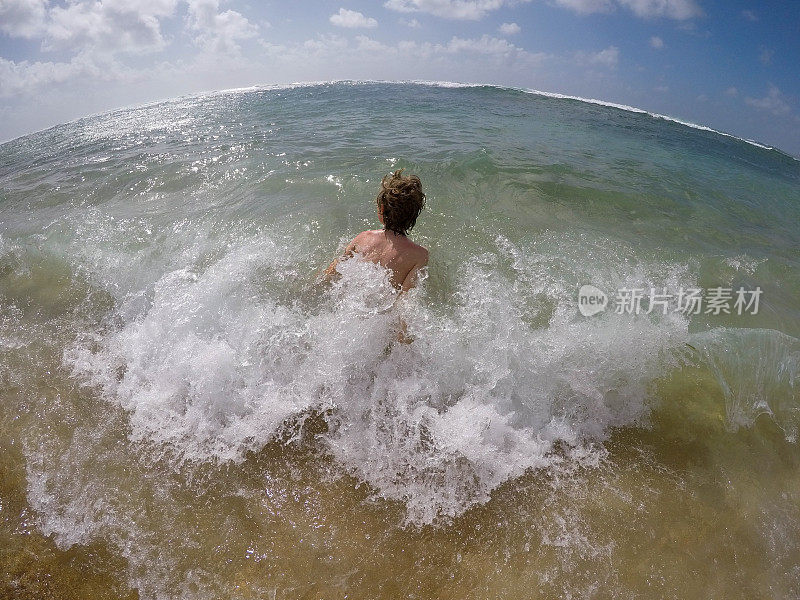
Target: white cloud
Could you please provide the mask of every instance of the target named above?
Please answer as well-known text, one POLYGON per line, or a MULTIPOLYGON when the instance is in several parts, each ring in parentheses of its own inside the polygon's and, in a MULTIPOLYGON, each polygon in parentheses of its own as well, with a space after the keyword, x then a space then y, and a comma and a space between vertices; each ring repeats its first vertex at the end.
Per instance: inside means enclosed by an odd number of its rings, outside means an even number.
POLYGON ((345 37, 333 35, 322 35, 302 43, 281 47, 279 51, 269 52, 273 57, 292 64, 308 64, 311 57, 320 65, 326 60, 333 61, 338 64, 358 65, 362 66, 375 63, 393 64, 396 59, 402 59, 407 67, 412 65, 429 67, 433 61, 463 60, 464 56, 470 56, 470 66, 503 64, 509 67, 515 66, 532 68, 541 64, 549 56, 539 53, 533 54, 505 40, 487 35, 476 38, 462 38, 455 36, 445 43, 418 42, 411 40, 400 41, 395 44, 388 44, 364 35, 357 35, 352 45, 345 37))
POLYGON ((219 0, 188 0, 188 7, 187 24, 190 30, 198 32, 194 42, 204 49, 211 52, 237 54, 240 49, 238 42, 255 37, 258 32, 258 27, 237 11, 229 10, 219 13, 219 0))
POLYGON ((422 25, 417 19, 413 18, 411 19, 400 19, 400 24, 408 27, 414 29, 420 28, 422 25))
POLYGON ((193 35, 195 43, 204 50, 194 58, 198 64, 205 61, 218 66, 224 63, 228 69, 232 63, 226 61, 240 58, 238 42, 258 35, 258 27, 234 10, 220 10, 220 0, 72 0, 49 3, 45 0, 0 0, 0 30, 14 36, 40 40, 43 52, 59 52, 58 60, 30 60, 16 61, 5 59, 0 63, 0 95, 25 97, 31 93, 45 90, 51 95, 56 93, 56 88, 75 91, 70 82, 79 82, 78 87, 98 82, 116 81, 119 85, 136 85, 135 81, 154 81, 165 68, 185 69, 189 63, 152 62, 147 68, 134 68, 118 61, 121 55, 146 53, 162 51, 171 41, 162 30, 163 23, 175 15, 179 2, 186 5, 185 30, 193 35))
POLYGON ((684 20, 694 18, 702 15, 702 11, 694 0, 617 0, 621 5, 625 6, 634 12, 637 16, 646 18, 665 17, 677 20, 684 20))
POLYGON ((0 30, 13 37, 32 38, 40 34, 43 28, 46 11, 46 0, 0 0, 0 30))
POLYGON ((556 4, 574 11, 580 14, 586 14, 610 12, 618 5, 630 9, 637 17, 648 18, 664 17, 679 20, 685 20, 700 16, 704 13, 694 0, 555 0, 556 4))
POLYGON ((786 97, 782 93, 776 85, 770 85, 766 96, 762 98, 757 98, 745 97, 745 103, 760 110, 768 111, 775 115, 786 115, 791 112, 791 108, 786 97))
POLYGON ((754 11, 750 10, 742 10, 741 14, 743 18, 744 18, 749 21, 753 22, 758 21, 758 17, 756 13, 754 11))
MULTIPOLYGON (((0 30, 14 37, 40 38, 45 51, 72 52, 138 53, 162 50, 168 42, 161 29, 163 20, 175 14, 179 0, 73 0, 49 6, 47 0, 0 0, 0 30)), ((220 11, 220 0, 185 0, 187 7, 186 28, 195 33, 195 42, 205 49, 220 52, 238 52, 238 42, 256 36, 259 28, 238 12, 233 10, 220 11)))
POLYGON ((502 34, 507 35, 514 35, 520 33, 521 29, 517 23, 514 22, 510 23, 504 23, 500 25, 498 29, 502 34))
POLYGON ((661 49, 665 46, 664 45, 663 39, 657 36, 652 36, 649 41, 651 47, 655 49, 661 49))
POLYGON ((464 52, 499 57, 512 58, 530 55, 526 51, 503 39, 497 38, 484 34, 481 38, 473 39, 466 39, 457 37, 453 37, 446 45, 437 47, 448 53, 462 53, 464 52))
POLYGON ((614 10, 614 3, 610 0, 555 0, 556 4, 564 8, 570 9, 579 14, 605 13, 614 10))
MULTIPOLYGON (((455 36, 445 44, 418 43, 411 41, 400 42, 396 47, 388 46, 381 46, 385 49, 424 58, 433 55, 451 55, 466 54, 479 55, 489 58, 511 61, 524 60, 539 61, 544 55, 534 55, 504 39, 493 37, 485 34, 479 38, 462 38, 455 36)), ((376 46, 370 46, 366 49, 377 50, 376 46)))
MULTIPOLYGON (((50 6, 46 0, 0 0, 0 30, 17 37, 41 38, 43 50, 73 53, 142 53, 162 50, 168 42, 161 29, 162 21, 175 14, 179 0, 74 0, 50 6)), ((205 49, 223 52, 238 51, 238 41, 254 37, 259 28, 240 13, 232 10, 220 11, 220 0, 185 0, 187 7, 186 27, 196 34, 195 42, 205 49)))
MULTIPOLYGON (((347 48, 348 44, 347 39, 336 35, 322 35, 315 39, 309 39, 302 43, 301 47, 303 51, 310 52, 314 54, 325 54, 331 52, 337 53, 347 48)), ((297 53, 297 49, 293 52, 297 53)))
POLYGON ((155 0, 147 2, 131 3, 121 0, 104 0, 96 2, 89 0, 54 7, 50 9, 44 30, 43 49, 48 50, 65 50, 82 51, 90 48, 115 52, 140 52, 161 50, 166 44, 160 29, 160 18, 173 15, 178 0, 155 0))
POLYGON ((338 13, 331 15, 329 19, 332 24, 339 27, 350 28, 375 28, 378 24, 376 19, 366 16, 360 12, 349 10, 344 8, 340 8, 338 13))
POLYGON ((174 14, 179 0, 143 0, 133 3, 126 0, 80 0, 50 5, 44 0, 0 0, 0 29, 12 36, 39 40, 43 51, 59 52, 60 60, 28 60, 16 61, 4 59, 0 62, 0 96, 24 96, 30 93, 67 83, 72 80, 108 82, 134 77, 135 71, 118 62, 116 58, 119 54, 143 53, 162 50, 168 42, 161 31, 161 20, 174 14))
POLYGON ((391 47, 384 44, 367 36, 361 35, 355 37, 358 44, 357 49, 360 51, 364 51, 369 53, 374 52, 382 52, 391 51, 391 47))
MULTIPOLYGON (((504 6, 517 3, 513 0, 387 0, 384 4, 384 8, 406 13, 419 12, 426 13, 445 18, 461 20, 478 20, 482 18, 488 13, 504 6)), ((516 0, 524 2, 530 0, 516 0)))
POLYGON ((82 52, 68 62, 35 62, 25 61, 15 62, 0 57, 0 97, 10 97, 29 94, 47 86, 62 83, 83 76, 89 77, 95 81, 108 81, 122 78, 128 71, 112 60, 100 60, 96 57, 82 52))
POLYGON ((576 59, 579 65, 598 66, 609 68, 616 68, 619 58, 619 49, 614 46, 609 46, 608 48, 594 53, 588 53, 580 52, 576 53, 576 59))
POLYGON ((725 90, 725 95, 730 97, 734 97, 738 96, 739 92, 737 88, 732 86, 725 90))
POLYGON ((771 65, 774 53, 774 50, 765 47, 761 47, 759 55, 759 59, 762 64, 767 65, 771 65))

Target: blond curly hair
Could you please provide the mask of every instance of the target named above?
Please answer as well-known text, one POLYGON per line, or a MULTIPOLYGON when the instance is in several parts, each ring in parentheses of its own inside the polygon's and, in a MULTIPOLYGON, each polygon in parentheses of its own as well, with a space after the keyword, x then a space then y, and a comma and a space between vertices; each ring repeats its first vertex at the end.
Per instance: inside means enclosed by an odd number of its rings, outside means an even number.
POLYGON ((416 175, 402 176, 403 168, 391 174, 384 177, 381 182, 381 189, 376 198, 377 207, 382 216, 385 229, 405 236, 413 228, 420 213, 425 205, 425 195, 422 190, 421 180, 416 175))

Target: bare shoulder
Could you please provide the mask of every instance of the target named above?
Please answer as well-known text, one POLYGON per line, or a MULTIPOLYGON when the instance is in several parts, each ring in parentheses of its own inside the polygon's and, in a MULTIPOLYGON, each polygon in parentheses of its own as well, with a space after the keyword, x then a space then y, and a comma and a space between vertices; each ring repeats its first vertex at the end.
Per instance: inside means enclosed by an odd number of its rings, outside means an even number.
POLYGON ((355 236, 351 242, 351 245, 356 246, 361 246, 361 247, 370 245, 370 244, 374 238, 374 231, 367 230, 369 231, 363 231, 355 236))
POLYGON ((427 263, 429 256, 429 251, 424 247, 409 240, 411 245, 411 249, 418 263, 427 263))

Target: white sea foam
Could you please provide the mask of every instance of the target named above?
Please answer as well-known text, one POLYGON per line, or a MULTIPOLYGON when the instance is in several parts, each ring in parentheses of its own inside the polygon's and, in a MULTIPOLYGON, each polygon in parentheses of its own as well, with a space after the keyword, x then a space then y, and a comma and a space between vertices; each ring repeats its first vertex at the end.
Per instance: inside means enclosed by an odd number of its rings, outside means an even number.
MULTIPOLYGON (((340 264, 341 279, 325 292, 306 290, 307 299, 291 300, 268 282, 290 282, 297 275, 284 247, 265 234, 234 245, 205 268, 184 267, 163 273, 154 283, 151 294, 130 293, 119 307, 120 325, 81 341, 65 351, 65 361, 81 379, 128 412, 132 439, 160 446, 178 461, 241 461, 248 450, 259 450, 293 417, 310 410, 327 413, 331 428, 323 441, 345 470, 370 484, 377 496, 405 502, 410 522, 427 523, 459 514, 475 503, 485 501, 498 485, 527 471, 557 461, 554 447, 582 448, 604 438, 609 427, 637 423, 647 417, 648 385, 670 365, 669 349, 681 346, 687 335, 683 319, 636 319, 612 314, 585 320, 577 314, 572 286, 548 268, 548 255, 522 250, 500 236, 495 251, 469 259, 458 272, 452 307, 435 307, 421 300, 419 289, 398 303, 383 269, 354 259, 340 264), (416 340, 408 346, 394 342, 401 317, 416 340)), ((658 281, 671 286, 686 275, 680 268, 658 281)), ((641 281, 653 275, 642 270, 628 275, 641 281)), ((583 460, 593 462, 598 458, 588 451, 583 460)))

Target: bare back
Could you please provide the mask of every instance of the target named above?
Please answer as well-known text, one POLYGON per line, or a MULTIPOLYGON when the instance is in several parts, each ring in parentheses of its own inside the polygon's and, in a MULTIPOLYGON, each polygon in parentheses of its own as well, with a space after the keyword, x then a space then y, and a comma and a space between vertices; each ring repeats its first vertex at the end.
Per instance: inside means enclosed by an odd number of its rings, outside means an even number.
MULTIPOLYGON (((428 251, 423 247, 409 240, 406 236, 385 230, 370 230, 358 234, 346 247, 343 258, 358 254, 368 261, 379 264, 392 272, 390 282, 397 288, 406 291, 416 285, 419 270, 428 263, 428 251)), ((335 268, 336 261, 329 267, 329 271, 335 268)))

